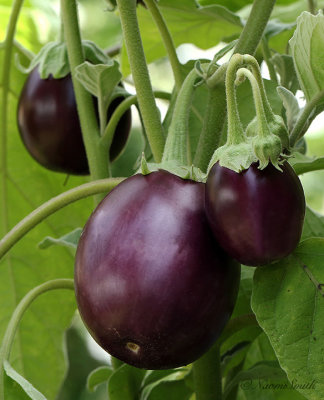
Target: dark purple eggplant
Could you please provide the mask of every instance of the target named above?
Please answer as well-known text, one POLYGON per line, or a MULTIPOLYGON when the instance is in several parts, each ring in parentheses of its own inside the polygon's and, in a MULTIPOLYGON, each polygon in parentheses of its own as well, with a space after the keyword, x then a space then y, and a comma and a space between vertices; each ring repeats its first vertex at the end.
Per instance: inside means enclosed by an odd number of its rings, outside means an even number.
POLYGON ((217 163, 213 166, 209 173, 206 185, 206 199, 205 206, 208 219, 216 239, 228 254, 243 264, 254 266, 267 264, 285 257, 291 253, 297 245, 301 236, 305 212, 305 199, 303 189, 299 179, 290 165, 286 161, 281 167, 283 171, 279 171, 271 163, 263 170, 258 169, 257 164, 253 164, 245 171, 238 173, 221 166, 217 163))
MULTIPOLYGON (((18 108, 18 127, 23 142, 28 151, 35 160, 47 169, 77 175, 85 175, 90 174, 78 116, 72 81, 70 73, 65 78, 57 79, 50 77, 46 79, 41 79, 37 67, 29 74, 19 99, 18 108)), ((112 161, 117 157, 125 145, 130 132, 131 122, 131 113, 129 109, 122 117, 117 126, 110 149, 110 157, 112 161)), ((110 105, 108 111, 108 120, 118 105, 123 101, 123 97, 117 97, 110 105)))
POLYGON ((220 247, 213 237, 205 215, 204 206, 204 184, 182 179, 166 171, 158 171, 145 176, 138 174, 127 179, 119 185, 98 205, 86 225, 77 248, 75 268, 75 285, 77 302, 81 317, 93 337, 107 352, 125 362, 140 368, 153 369, 164 369, 178 367, 193 362, 209 349, 218 337, 231 315, 237 295, 240 277, 240 267, 220 247))

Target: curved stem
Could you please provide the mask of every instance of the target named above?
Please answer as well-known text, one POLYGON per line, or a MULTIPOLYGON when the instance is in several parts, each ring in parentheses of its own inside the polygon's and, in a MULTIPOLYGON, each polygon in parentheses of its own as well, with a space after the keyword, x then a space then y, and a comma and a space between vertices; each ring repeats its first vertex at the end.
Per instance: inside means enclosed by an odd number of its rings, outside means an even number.
POLYGON ((1 110, 0 155, 1 186, 1 201, 2 205, 1 216, 1 230, 3 233, 7 232, 9 224, 8 219, 8 199, 7 176, 7 146, 8 112, 8 103, 10 80, 10 66, 12 54, 15 32, 18 19, 23 2, 23 0, 15 0, 11 12, 4 45, 4 59, 3 59, 1 83, 2 87, 1 106, 1 110))
POLYGON ((145 3, 153 18, 157 26, 163 41, 168 54, 174 77, 175 81, 176 90, 179 91, 181 87, 183 81, 182 74, 181 65, 178 58, 173 40, 171 35, 167 27, 165 20, 158 7, 155 0, 145 0, 145 3))
POLYGON ((263 35, 264 30, 270 17, 272 11, 275 4, 276 0, 255 0, 252 7, 249 17, 246 23, 240 36, 239 40, 234 49, 234 53, 238 53, 245 54, 243 53, 254 54, 258 46, 263 35))
MULTIPOLYGON (((115 131, 119 121, 125 112, 133 105, 138 103, 137 95, 133 95, 128 97, 120 103, 113 113, 104 131, 103 135, 101 139, 102 145, 108 148, 110 147, 113 137, 115 131)), ((171 95, 169 93, 160 91, 156 91, 154 94, 156 98, 170 100, 171 95)))
POLYGON ((162 161, 177 161, 182 165, 189 165, 191 164, 189 136, 189 115, 191 107, 192 98, 195 88, 194 83, 198 76, 197 72, 194 68, 187 76, 178 94, 175 106, 171 123, 169 129, 164 151, 162 161))
POLYGON ((109 158, 107 155, 108 151, 104 147, 99 145, 100 138, 100 134, 95 112, 94 105, 91 94, 87 92, 80 82, 75 77, 75 68, 84 62, 84 57, 79 28, 78 23, 78 18, 76 0, 61 0, 61 11, 64 28, 64 32, 67 48, 72 77, 73 84, 82 132, 92 180, 106 178, 109 172, 109 158))
POLYGON ((234 54, 231 59, 228 66, 226 74, 226 95, 227 103, 228 125, 228 129, 227 144, 239 144, 245 141, 243 126, 242 126, 239 115, 236 98, 236 90, 235 85, 236 77, 236 73, 238 69, 243 63, 243 57, 239 54, 234 54))
POLYGON ((74 290, 74 283, 72 279, 56 279, 44 283, 38 286, 33 289, 20 301, 11 317, 5 333, 3 339, 0 351, 0 400, 4 400, 4 369, 3 365, 4 361, 8 360, 9 358, 15 334, 18 328, 20 322, 25 312, 34 300, 40 295, 48 291, 52 290, 61 289, 65 289, 74 290))
POLYGON ((196 396, 196 400, 222 400, 222 380, 221 371, 220 348, 218 340, 214 345, 211 350, 206 353, 198 360, 193 363, 193 372, 195 392, 196 396))
POLYGON ((161 161, 164 145, 164 137, 162 125, 160 119, 160 114, 156 105, 151 84, 141 39, 138 24, 136 12, 136 0, 117 0, 122 26, 125 41, 131 69, 138 98, 139 107, 141 112, 145 129, 152 152, 156 162, 161 161))
POLYGON ((247 65, 251 67, 254 76, 257 81, 260 91, 262 99, 264 110, 266 114, 267 118, 267 120, 271 120, 274 118, 274 114, 268 99, 266 93, 259 65, 256 59, 252 56, 248 54, 244 54, 243 57, 244 61, 247 65))
POLYGON ((324 95, 324 90, 319 92, 307 103, 295 124, 291 132, 290 137, 290 144, 293 148, 295 144, 300 140, 303 135, 303 130, 306 123, 314 108, 322 101, 323 101, 324 95))
POLYGON ((83 198, 100 193, 109 192, 125 178, 110 178, 112 179, 99 180, 79 186, 57 196, 48 201, 36 209, 22 220, 1 239, 0 244, 0 259, 9 251, 11 247, 23 237, 27 233, 38 224, 53 213, 71 203, 83 198))
POLYGON ((240 79, 246 77, 249 79, 252 89, 255 106, 258 125, 258 137, 266 137, 270 132, 265 113, 262 99, 258 83, 256 79, 252 73, 246 68, 240 68, 237 72, 237 78, 240 79))

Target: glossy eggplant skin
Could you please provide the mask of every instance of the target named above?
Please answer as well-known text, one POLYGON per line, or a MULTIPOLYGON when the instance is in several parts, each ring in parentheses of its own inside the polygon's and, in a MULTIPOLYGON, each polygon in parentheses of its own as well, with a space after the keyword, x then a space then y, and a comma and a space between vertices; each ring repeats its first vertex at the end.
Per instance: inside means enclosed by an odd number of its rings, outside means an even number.
MULTIPOLYGON (((72 81, 70 74, 58 80, 52 77, 42 80, 36 67, 27 78, 19 99, 17 114, 18 128, 23 142, 28 151, 37 162, 46 168, 54 171, 77 175, 85 175, 90 174, 78 116, 72 81)), ((125 145, 130 131, 131 123, 131 113, 129 109, 123 116, 117 125, 110 151, 110 157, 113 161, 119 154, 125 145)), ((108 120, 115 109, 124 98, 120 97, 115 99, 111 104, 108 110, 108 120)))
POLYGON ((257 164, 253 164, 245 171, 237 173, 216 163, 210 170, 206 184, 206 197, 205 202, 206 214, 216 239, 229 255, 245 265, 256 266, 267 264, 283 258, 291 253, 297 245, 301 236, 305 212, 305 199, 303 189, 299 179, 290 165, 286 161, 281 167, 283 172, 278 171, 271 163, 263 170, 258 169, 257 164))
POLYGON ((75 285, 77 302, 81 317, 94 339, 110 354, 129 364, 146 369, 165 369, 183 366, 199 358, 216 340, 230 317, 236 300, 240 277, 240 266, 223 251, 214 239, 207 222, 204 210, 204 184, 182 179, 165 171, 158 171, 145 176, 138 174, 129 178, 116 187, 98 206, 86 224, 77 249, 75 268, 75 285))

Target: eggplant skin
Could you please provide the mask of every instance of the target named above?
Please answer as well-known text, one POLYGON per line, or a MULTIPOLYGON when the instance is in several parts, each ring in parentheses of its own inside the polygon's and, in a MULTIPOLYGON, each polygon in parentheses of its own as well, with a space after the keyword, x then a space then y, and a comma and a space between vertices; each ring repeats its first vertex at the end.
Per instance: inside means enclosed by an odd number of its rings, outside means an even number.
POLYGON ((272 263, 289 255, 297 246, 301 237, 305 213, 305 200, 303 188, 298 177, 289 163, 285 162, 281 167, 282 172, 270 164, 263 170, 258 169, 257 164, 253 164, 245 171, 237 173, 216 163, 209 172, 206 184, 206 199, 205 204, 207 217, 216 239, 228 254, 243 264, 251 266, 258 266, 272 263))
MULTIPOLYGON (((89 168, 81 130, 71 76, 69 73, 65 78, 55 79, 51 76, 46 79, 41 79, 37 67, 29 74, 19 98, 17 113, 17 120, 20 136, 29 154, 42 166, 53 171, 76 175, 89 175, 89 168)), ((131 111, 127 110, 121 118, 116 128, 110 149, 110 161, 116 159, 123 149, 127 141, 131 127, 131 111)), ((108 121, 116 108, 125 98, 118 97, 111 102, 107 112, 108 121)), ((93 98, 98 121, 99 120, 97 100, 93 98)))
POLYGON ((139 174, 128 178, 111 191, 97 207, 86 224, 77 249, 75 268, 75 287, 79 312, 90 333, 100 346, 113 356, 136 367, 148 369, 167 369, 182 366, 193 362, 209 349, 221 333, 232 313, 238 292, 240 277, 240 266, 225 253, 214 239, 206 218, 204 208, 204 184, 182 179, 166 171, 158 171, 144 176, 139 174))

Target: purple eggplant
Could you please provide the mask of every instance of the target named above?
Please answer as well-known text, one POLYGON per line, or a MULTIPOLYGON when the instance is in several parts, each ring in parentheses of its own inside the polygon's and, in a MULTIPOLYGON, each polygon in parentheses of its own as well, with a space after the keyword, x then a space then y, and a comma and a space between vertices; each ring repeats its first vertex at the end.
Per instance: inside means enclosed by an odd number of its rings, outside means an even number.
POLYGON ((204 206, 205 184, 182 179, 166 171, 158 171, 145 176, 138 174, 127 179, 117 186, 97 207, 86 224, 77 249, 75 268, 75 285, 77 302, 81 317, 94 339, 110 354, 127 363, 140 368, 153 369, 166 369, 182 366, 194 361, 210 348, 218 337, 230 317, 236 300, 240 278, 240 267, 220 247, 213 237, 205 215, 204 206))
POLYGON ((279 171, 271 163, 263 170, 258 169, 257 164, 253 164, 245 171, 238 173, 221 166, 217 163, 213 166, 209 173, 206 185, 206 197, 205 206, 208 219, 216 239, 228 254, 243 264, 253 266, 264 265, 283 258, 291 253, 297 245, 301 236, 305 212, 305 199, 303 189, 299 179, 290 165, 286 161, 281 167, 283 171, 279 171))

